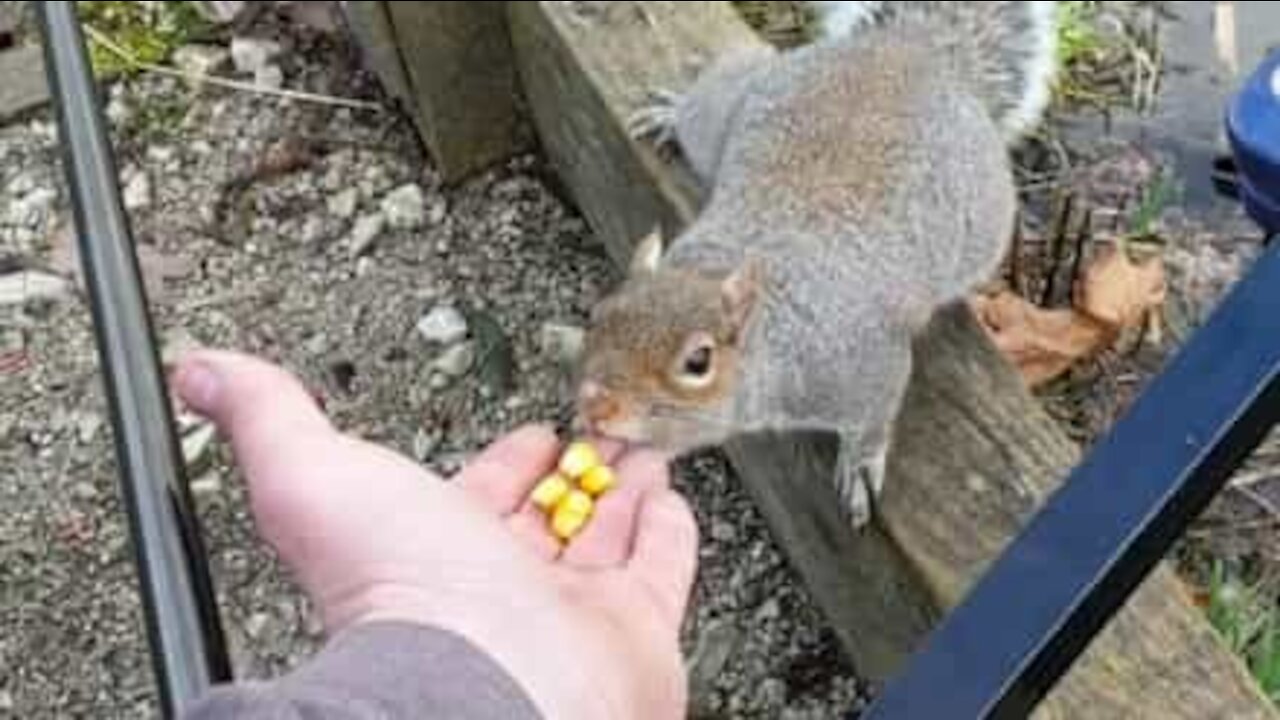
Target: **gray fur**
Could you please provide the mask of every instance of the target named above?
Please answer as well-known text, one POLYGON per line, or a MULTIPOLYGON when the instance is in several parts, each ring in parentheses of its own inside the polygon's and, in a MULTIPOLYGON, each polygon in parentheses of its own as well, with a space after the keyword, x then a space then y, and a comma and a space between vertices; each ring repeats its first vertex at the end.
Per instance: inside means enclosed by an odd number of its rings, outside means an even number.
MULTIPOLYGON (((1032 60, 1024 48, 1044 46, 1024 2, 886 2, 874 4, 874 19, 855 32, 784 54, 738 55, 718 63, 676 101, 671 117, 681 149, 713 188, 705 211, 668 249, 661 272, 698 272, 710 277, 730 272, 752 258, 763 262, 766 297, 749 331, 729 406, 715 408, 718 427, 699 437, 707 439, 763 430, 815 429, 837 431, 842 441, 836 483, 854 525, 863 524, 884 476, 885 455, 910 374, 912 340, 938 306, 957 300, 994 273, 1010 236, 1017 201, 1007 157, 1009 124, 1032 80, 1021 68, 1032 60)), ((627 291, 609 302, 627 303, 627 291)))

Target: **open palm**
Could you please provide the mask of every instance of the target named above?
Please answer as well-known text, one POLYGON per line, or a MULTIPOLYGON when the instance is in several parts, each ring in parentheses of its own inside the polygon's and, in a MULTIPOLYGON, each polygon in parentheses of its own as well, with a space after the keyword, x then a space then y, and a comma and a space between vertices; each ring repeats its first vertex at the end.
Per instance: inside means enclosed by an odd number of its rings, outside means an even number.
POLYGON ((479 454, 451 483, 390 450, 338 433, 294 376, 261 361, 233 353, 201 351, 183 360, 175 374, 176 392, 188 406, 212 419, 230 442, 246 477, 256 524, 320 610, 330 634, 366 621, 408 621, 461 633, 505 667, 548 718, 680 718, 685 712, 686 683, 677 640, 696 566, 696 528, 687 504, 669 488, 666 457, 648 452, 602 448, 621 476, 621 486, 601 500, 585 532, 564 548, 548 533, 543 515, 526 501, 532 486, 553 468, 561 447, 551 429, 523 427, 479 454))

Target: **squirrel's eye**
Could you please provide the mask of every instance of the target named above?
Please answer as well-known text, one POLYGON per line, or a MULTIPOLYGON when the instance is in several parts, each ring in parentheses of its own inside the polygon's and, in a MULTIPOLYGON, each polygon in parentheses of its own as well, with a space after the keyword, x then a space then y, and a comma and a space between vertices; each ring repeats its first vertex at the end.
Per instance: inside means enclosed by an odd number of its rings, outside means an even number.
POLYGON ((706 378, 712 370, 713 350, 710 346, 703 345, 694 349, 685 357, 683 368, 684 373, 691 378, 700 379, 706 378))

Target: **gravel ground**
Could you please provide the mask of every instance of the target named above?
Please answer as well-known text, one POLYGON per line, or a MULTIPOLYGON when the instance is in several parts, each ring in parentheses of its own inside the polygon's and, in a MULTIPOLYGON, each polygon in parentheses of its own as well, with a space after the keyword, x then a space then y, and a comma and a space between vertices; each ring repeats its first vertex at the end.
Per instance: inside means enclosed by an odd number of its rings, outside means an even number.
MULTIPOLYGON (((452 472, 473 451, 523 421, 563 417, 561 374, 540 341, 545 323, 582 323, 588 308, 617 277, 582 221, 554 195, 539 159, 527 157, 457 188, 443 188, 402 122, 388 116, 211 91, 194 93, 174 80, 141 77, 114 86, 109 110, 160 334, 167 349, 196 343, 252 351, 283 362, 319 389, 341 427, 393 447, 442 472, 452 472), (468 324, 469 338, 425 337, 441 331, 441 308, 459 310, 468 324)), ((141 717, 151 715, 152 686, 86 305, 75 289, 0 306, 0 590, 0 717, 141 717)), ((680 479, 696 506, 704 541, 697 604, 686 633, 699 715, 721 717, 831 718, 858 701, 859 683, 721 459, 710 455, 687 462, 680 479)), ((263 677, 279 673, 314 651, 320 632, 308 606, 252 532, 240 482, 223 447, 214 446, 198 460, 193 476, 238 674, 263 677)), ((57 166, 54 128, 47 114, 0 130, 0 276, 19 269, 67 274, 72 268, 66 198, 57 166)), ((348 49, 321 37, 285 35, 283 68, 287 86, 346 96, 377 97, 367 80, 352 71, 348 49)))

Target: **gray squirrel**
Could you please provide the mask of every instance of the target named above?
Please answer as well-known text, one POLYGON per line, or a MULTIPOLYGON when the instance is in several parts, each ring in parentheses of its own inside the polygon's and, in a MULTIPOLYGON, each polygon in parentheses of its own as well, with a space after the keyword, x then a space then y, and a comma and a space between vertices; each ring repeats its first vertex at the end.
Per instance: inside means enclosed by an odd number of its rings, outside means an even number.
POLYGON ((834 482, 849 522, 857 529, 870 520, 873 501, 881 491, 894 423, 911 373, 913 339, 940 306, 954 302, 994 275, 1005 253, 1017 206, 1009 158, 1010 146, 1041 117, 1050 97, 1055 71, 1055 2, 816 2, 825 31, 820 41, 792 51, 750 50, 719 57, 682 93, 661 92, 634 118, 633 132, 662 144, 674 142, 711 192, 699 216, 665 249, 657 232, 637 245, 627 281, 594 309, 586 336, 576 402, 579 424, 595 433, 683 452, 714 446, 742 433, 794 430, 835 431, 841 442, 834 482))

